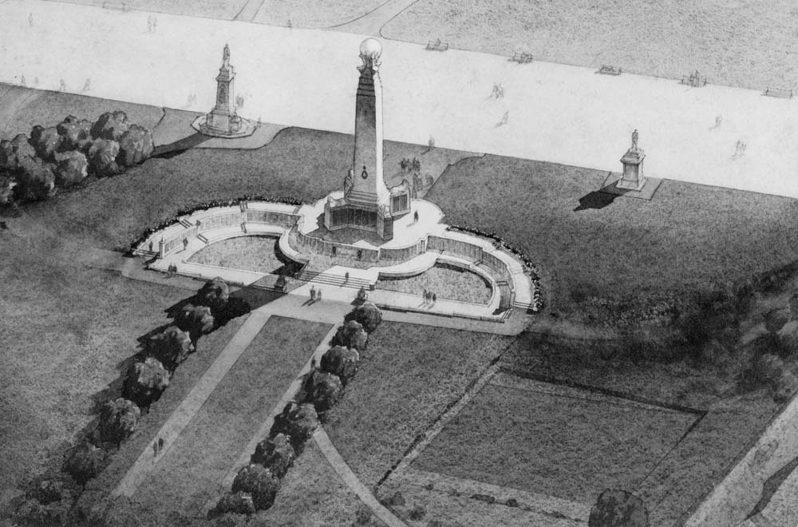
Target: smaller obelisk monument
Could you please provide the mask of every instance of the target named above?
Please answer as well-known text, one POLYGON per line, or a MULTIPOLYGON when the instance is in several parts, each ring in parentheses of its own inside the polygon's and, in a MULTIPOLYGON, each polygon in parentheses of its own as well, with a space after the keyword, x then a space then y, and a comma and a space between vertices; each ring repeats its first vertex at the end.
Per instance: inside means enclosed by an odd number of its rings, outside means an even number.
POLYGON ((247 136, 253 133, 255 127, 250 122, 239 117, 236 111, 234 91, 235 70, 230 63, 230 48, 226 43, 224 47, 222 65, 216 78, 217 86, 215 107, 209 113, 198 118, 193 124, 194 128, 205 135, 230 138, 247 136))
POLYGON ((623 165, 623 172, 616 185, 620 189, 640 191, 645 184, 646 181, 643 170, 643 164, 645 157, 645 153, 638 145, 639 134, 636 128, 632 134, 632 142, 631 146, 620 160, 623 165))

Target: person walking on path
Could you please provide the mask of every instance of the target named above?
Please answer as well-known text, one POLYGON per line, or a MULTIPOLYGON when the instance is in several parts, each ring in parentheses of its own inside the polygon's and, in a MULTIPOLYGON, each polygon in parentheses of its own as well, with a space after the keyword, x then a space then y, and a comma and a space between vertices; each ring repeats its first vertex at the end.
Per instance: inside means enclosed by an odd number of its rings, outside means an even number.
POLYGON ((322 291, 323 290, 319 289, 316 296, 317 301, 321 302, 322 298, 322 291))
POLYGON ((158 453, 160 454, 163 448, 164 444, 164 440, 163 438, 159 438, 158 441, 158 453))
POLYGON ((437 298, 435 293, 432 293, 432 300, 433 306, 436 302, 437 298))
POLYGON ((315 301, 316 299, 316 291, 314 286, 311 286, 310 293, 310 298, 311 302, 315 301))
POLYGON ((428 292, 425 288, 423 291, 424 304, 425 302, 425 305, 428 301, 428 292))
POLYGON ((153 452, 153 456, 157 456, 158 454, 158 444, 157 440, 153 442, 152 447, 153 452))

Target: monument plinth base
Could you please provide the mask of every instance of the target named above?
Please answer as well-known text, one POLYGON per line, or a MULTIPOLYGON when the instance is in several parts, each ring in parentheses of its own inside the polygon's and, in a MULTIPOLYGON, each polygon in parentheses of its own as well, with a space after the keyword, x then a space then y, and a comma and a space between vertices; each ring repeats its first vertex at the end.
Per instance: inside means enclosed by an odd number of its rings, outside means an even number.
POLYGON ((651 200, 662 181, 661 179, 647 177, 641 180, 638 180, 637 185, 624 181, 621 174, 609 173, 602 186, 602 188, 598 191, 619 196, 634 198, 638 199, 651 200))
POLYGON ((228 138, 238 138, 251 136, 257 128, 257 123, 246 119, 240 118, 235 124, 224 128, 217 127, 210 123, 207 114, 197 117, 192 123, 192 127, 200 133, 209 137, 228 138))

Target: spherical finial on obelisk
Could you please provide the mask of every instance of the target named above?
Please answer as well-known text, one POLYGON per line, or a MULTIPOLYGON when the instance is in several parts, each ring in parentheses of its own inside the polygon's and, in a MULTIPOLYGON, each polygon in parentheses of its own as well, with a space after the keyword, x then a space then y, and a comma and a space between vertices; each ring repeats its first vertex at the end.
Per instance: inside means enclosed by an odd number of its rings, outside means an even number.
POLYGON ((363 60, 364 66, 370 67, 375 70, 380 64, 380 59, 382 51, 382 47, 379 41, 373 38, 367 38, 360 44, 360 58, 363 60))

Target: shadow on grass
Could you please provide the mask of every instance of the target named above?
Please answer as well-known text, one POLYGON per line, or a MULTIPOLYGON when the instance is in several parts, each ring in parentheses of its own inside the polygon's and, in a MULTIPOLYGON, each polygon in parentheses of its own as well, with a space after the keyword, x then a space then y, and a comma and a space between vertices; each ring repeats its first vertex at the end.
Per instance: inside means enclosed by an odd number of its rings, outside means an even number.
POLYGON ((602 189, 598 191, 591 192, 579 199, 579 205, 574 210, 574 212, 593 209, 598 210, 602 209, 613 203, 615 199, 622 194, 606 192, 602 189))
POLYGON ((155 148, 151 157, 156 158, 172 158, 205 142, 211 139, 211 138, 200 133, 194 133, 194 134, 169 144, 159 146, 155 148))

